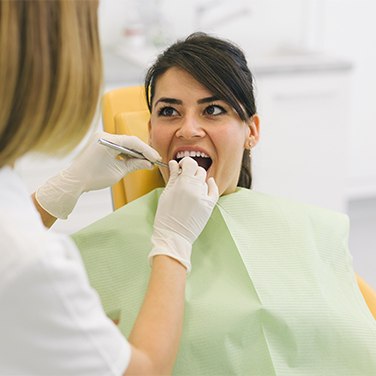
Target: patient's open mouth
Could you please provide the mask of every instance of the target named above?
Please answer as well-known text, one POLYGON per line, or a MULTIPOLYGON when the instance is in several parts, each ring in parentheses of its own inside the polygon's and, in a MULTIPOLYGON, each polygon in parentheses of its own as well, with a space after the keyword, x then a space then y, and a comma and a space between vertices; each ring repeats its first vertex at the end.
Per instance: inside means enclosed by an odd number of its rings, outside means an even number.
POLYGON ((185 157, 190 157, 194 159, 197 162, 200 167, 203 167, 206 171, 209 169, 212 164, 212 159, 207 154, 200 151, 179 151, 176 155, 174 159, 178 162, 184 158, 185 157))

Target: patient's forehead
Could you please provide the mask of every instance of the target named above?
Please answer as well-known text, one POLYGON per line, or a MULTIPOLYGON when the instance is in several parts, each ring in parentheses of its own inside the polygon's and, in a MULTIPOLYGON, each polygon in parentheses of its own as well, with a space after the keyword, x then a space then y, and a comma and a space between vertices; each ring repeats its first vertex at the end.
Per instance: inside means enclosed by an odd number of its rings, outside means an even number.
POLYGON ((162 96, 174 97, 179 95, 181 96, 188 93, 194 93, 198 95, 207 96, 212 96, 213 93, 189 73, 181 68, 177 67, 172 67, 165 72, 159 76, 155 83, 155 90, 154 94, 153 101, 158 100, 157 97, 162 96))

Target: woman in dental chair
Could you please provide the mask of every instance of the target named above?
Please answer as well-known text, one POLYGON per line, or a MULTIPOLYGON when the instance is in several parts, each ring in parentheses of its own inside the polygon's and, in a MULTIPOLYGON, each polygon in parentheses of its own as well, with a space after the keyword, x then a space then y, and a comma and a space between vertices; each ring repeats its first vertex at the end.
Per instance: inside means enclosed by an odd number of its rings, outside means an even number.
MULTIPOLYGON (((192 271, 187 282, 184 330, 174 373, 192 375, 376 375, 376 324, 358 288, 347 243, 349 224, 346 215, 251 191, 252 176, 250 166, 251 150, 259 141, 259 122, 254 99, 252 74, 240 49, 227 41, 198 33, 169 47, 148 71, 145 82, 147 104, 151 114, 149 126, 151 144, 160 154, 165 162, 187 156, 194 158, 216 181, 221 197, 206 227, 193 246, 192 271)), ((83 230, 73 236, 82 254, 91 283, 98 292, 107 315, 118 322, 123 335, 128 336, 142 301, 150 269, 144 261, 149 244, 156 207, 162 189, 156 189, 83 230)), ((169 181, 168 170, 161 168, 163 179, 169 181)))

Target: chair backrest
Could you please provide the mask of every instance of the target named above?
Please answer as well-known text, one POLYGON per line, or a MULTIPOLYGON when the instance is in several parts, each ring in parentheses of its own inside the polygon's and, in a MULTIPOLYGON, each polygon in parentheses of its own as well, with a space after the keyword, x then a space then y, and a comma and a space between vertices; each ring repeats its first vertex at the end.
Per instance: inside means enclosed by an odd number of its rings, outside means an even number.
MULTIPOLYGON (((141 86, 133 86, 112 90, 104 95, 102 104, 103 116, 103 127, 106 132, 116 134, 123 134, 136 136, 148 143, 148 123, 150 116, 146 103, 144 93, 144 88, 141 86)), ((112 195, 114 210, 158 187, 164 186, 164 182, 157 168, 150 170, 139 170, 128 175, 112 187, 112 195)))
POLYGON ((368 307, 375 319, 376 319, 376 292, 358 275, 356 275, 358 286, 368 307))

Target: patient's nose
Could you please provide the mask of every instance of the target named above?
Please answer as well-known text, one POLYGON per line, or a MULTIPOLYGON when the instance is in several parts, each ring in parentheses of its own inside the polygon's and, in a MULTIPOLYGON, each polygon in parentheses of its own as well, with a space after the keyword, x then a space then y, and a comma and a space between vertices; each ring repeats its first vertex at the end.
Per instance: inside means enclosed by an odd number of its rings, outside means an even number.
POLYGON ((177 132, 176 131, 176 136, 180 138, 189 139, 197 137, 201 137, 205 136, 205 132, 199 119, 198 119, 194 116, 185 116, 181 123, 181 125, 177 132))

